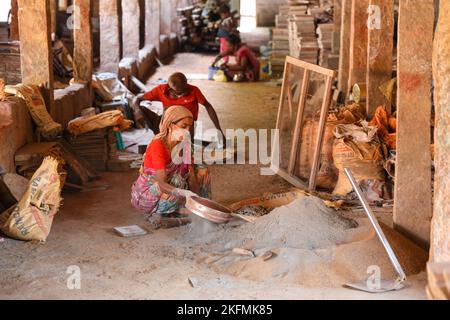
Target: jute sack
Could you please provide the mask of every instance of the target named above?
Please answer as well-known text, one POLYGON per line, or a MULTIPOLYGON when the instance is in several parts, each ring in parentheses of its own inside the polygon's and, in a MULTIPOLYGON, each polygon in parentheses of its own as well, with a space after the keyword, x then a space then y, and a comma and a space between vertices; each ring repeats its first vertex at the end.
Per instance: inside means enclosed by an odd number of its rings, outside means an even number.
POLYGON ((121 130, 125 130, 129 128, 133 122, 125 119, 123 113, 119 110, 113 110, 98 114, 93 116, 83 117, 79 117, 69 122, 68 126, 68 130, 72 135, 77 135, 93 131, 95 130, 112 126, 117 126, 121 130))
POLYGON ((25 85, 23 84, 19 84, 15 86, 6 86, 5 91, 10 94, 16 95, 16 96, 25 100, 28 109, 31 115, 33 120, 37 126, 39 131, 43 137, 50 139, 57 137, 62 131, 62 126, 54 121, 48 112, 46 108, 45 102, 37 86, 25 85))
POLYGON ((344 171, 345 166, 350 169, 358 183, 365 180, 373 180, 384 181, 385 179, 384 169, 382 165, 382 161, 383 159, 381 145, 375 141, 369 142, 356 142, 351 138, 343 138, 339 139, 336 139, 333 146, 333 153, 334 165, 339 169, 339 177, 335 188, 333 194, 341 196, 345 196, 353 190, 353 189, 344 171))
POLYGON ((46 157, 43 162, 30 181, 28 188, 18 204, 11 208, 0 216, 0 229, 7 235, 13 238, 20 240, 30 241, 34 240, 43 242, 47 239, 52 225, 53 219, 59 209, 61 198, 61 184, 58 172, 58 161, 51 157, 46 157))

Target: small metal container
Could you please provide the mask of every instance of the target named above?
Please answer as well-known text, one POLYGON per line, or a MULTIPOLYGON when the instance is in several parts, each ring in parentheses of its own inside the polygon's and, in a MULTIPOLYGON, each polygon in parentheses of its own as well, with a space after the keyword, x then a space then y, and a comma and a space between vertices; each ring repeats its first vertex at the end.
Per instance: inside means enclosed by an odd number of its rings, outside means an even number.
POLYGON ((220 224, 229 222, 233 218, 231 210, 213 201, 206 199, 198 197, 188 197, 186 203, 186 208, 190 210, 193 213, 203 218, 215 223, 220 224))

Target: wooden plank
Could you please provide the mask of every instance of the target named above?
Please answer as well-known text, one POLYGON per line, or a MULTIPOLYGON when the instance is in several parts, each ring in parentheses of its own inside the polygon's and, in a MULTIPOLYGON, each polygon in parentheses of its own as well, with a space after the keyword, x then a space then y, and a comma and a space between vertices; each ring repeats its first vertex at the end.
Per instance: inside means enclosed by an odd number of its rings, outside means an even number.
POLYGON ((397 134, 397 152, 395 186, 394 227, 419 244, 427 247, 430 237, 430 222, 432 214, 430 131, 432 66, 431 66, 433 42, 434 14, 434 0, 428 0, 414 1, 400 0, 398 40, 398 62, 397 119, 398 123, 397 134))
POLYGON ((450 1, 440 1, 440 13, 434 41, 433 63, 433 67, 435 90, 434 94, 435 102, 435 173, 434 202, 434 210, 432 223, 430 260, 440 262, 450 261, 450 203, 449 199, 450 191, 450 142, 449 138, 450 118, 450 25, 450 1))
POLYGON ((357 83, 362 84, 366 82, 367 66, 367 55, 368 33, 367 21, 368 17, 368 10, 369 0, 352 0, 351 20, 350 37, 349 62, 348 89, 347 94, 348 95, 353 85, 357 83))
POLYGON ((319 167, 320 156, 322 149, 324 132, 330 104, 331 100, 331 94, 332 84, 335 77, 328 77, 327 80, 325 90, 325 96, 322 105, 320 118, 319 122, 319 126, 314 155, 309 184, 309 190, 311 191, 315 190, 316 186, 316 180, 319 167))
POLYGON ((388 111, 391 112, 391 105, 379 89, 382 84, 392 78, 393 48, 394 26, 394 0, 370 0, 369 26, 368 41, 368 54, 367 77, 367 116, 373 117, 377 107, 381 105, 385 105, 388 111))
POLYGON ((350 44, 351 22, 351 16, 352 0, 342 0, 341 22, 340 39, 340 53, 339 70, 338 87, 339 91, 343 92, 347 95, 349 91, 348 86, 350 54, 350 44))
POLYGON ((279 129, 281 128, 281 118, 283 105, 286 92, 288 88, 288 73, 290 69, 290 64, 289 64, 287 59, 286 58, 284 69, 284 73, 281 90, 281 95, 278 110, 277 121, 276 128, 279 129))
POLYGON ((335 77, 337 73, 333 70, 327 69, 323 67, 313 64, 294 58, 290 56, 286 56, 286 62, 295 66, 310 70, 311 71, 330 77, 335 77))
POLYGON ((299 143, 301 141, 301 137, 303 129, 303 122, 304 112, 306 101, 308 87, 309 87, 310 72, 307 68, 304 72, 299 102, 297 117, 294 132, 292 145, 291 150, 289 166, 288 172, 292 175, 294 171, 297 159, 299 143))

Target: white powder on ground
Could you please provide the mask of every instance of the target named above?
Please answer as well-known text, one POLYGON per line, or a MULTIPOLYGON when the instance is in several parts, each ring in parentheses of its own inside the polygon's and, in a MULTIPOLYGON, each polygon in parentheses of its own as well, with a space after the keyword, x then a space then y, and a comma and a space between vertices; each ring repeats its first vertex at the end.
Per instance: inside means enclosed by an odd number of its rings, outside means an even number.
MULTIPOLYGON (((196 242, 222 244, 228 249, 238 247, 246 247, 251 249, 271 247, 281 247, 313 250, 342 243, 347 240, 347 230, 357 226, 356 222, 339 216, 336 212, 326 207, 321 199, 314 197, 304 197, 295 201, 288 205, 277 208, 267 215, 263 216, 253 223, 245 223, 235 228, 223 226, 216 226, 208 230, 211 232, 205 232, 201 238, 197 238, 196 242)), ((191 232, 199 229, 194 227, 191 232)), ((196 233, 197 236, 201 234, 196 233)))
MULTIPOLYGON (((322 200, 312 196, 299 199, 288 205, 277 208, 267 215, 260 218, 254 223, 244 223, 238 222, 225 225, 216 225, 201 219, 195 219, 191 226, 185 227, 185 232, 176 240, 202 249, 196 255, 198 263, 207 264, 217 272, 256 281, 281 281, 292 284, 315 287, 339 287, 348 282, 366 282, 368 266, 379 266, 384 280, 393 280, 396 276, 390 261, 368 219, 358 219, 359 225, 356 221, 342 217, 339 213, 325 206, 322 200), (255 258, 233 254, 233 248, 243 248, 255 252, 255 258), (268 261, 263 261, 262 256, 269 249, 276 255, 268 261)), ((385 233, 407 274, 416 274, 423 270, 427 259, 427 253, 386 226, 385 233)))

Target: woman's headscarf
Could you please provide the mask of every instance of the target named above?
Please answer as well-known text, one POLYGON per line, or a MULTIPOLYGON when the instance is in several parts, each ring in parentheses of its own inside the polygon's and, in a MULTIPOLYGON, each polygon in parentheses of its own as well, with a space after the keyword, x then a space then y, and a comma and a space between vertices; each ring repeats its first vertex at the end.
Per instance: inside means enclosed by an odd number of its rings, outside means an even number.
POLYGON ((166 137, 169 133, 169 128, 171 124, 179 121, 186 118, 193 118, 192 112, 183 106, 172 106, 166 109, 162 117, 159 128, 160 128, 160 133, 154 137, 157 139, 161 139, 166 137))

